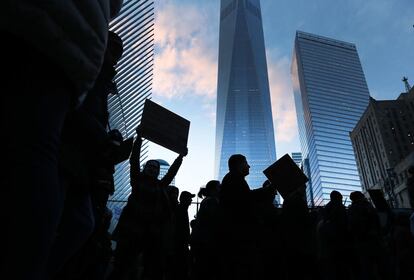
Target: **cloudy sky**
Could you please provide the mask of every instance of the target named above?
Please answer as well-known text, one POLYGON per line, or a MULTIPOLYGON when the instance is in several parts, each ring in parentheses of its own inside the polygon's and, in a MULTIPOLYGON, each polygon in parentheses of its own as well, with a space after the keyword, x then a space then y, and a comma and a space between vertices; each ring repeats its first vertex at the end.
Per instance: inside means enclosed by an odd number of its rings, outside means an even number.
MULTIPOLYGON (((261 6, 275 131, 277 158, 291 152, 300 151, 290 74, 290 67, 295 31, 299 30, 350 42, 356 44, 371 95, 377 99, 395 99, 405 88, 400 78, 407 76, 414 85, 414 13, 414 3, 410 0, 283 0, 261 0, 261 6)), ((156 43, 153 94, 154 101, 191 121, 188 148, 189 152, 176 178, 176 185, 182 190, 188 190, 195 193, 203 185, 214 176, 215 124, 219 19, 220 0, 157 0, 155 30, 156 43)), ((162 158, 171 163, 177 155, 152 143, 149 156, 153 158, 162 158)))

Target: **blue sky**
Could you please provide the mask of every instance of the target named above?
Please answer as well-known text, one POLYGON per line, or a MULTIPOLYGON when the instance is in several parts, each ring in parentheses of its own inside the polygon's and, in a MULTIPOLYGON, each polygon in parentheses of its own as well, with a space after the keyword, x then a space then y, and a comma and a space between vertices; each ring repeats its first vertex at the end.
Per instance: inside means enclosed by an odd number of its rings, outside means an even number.
MULTIPOLYGON (((377 99, 394 99, 405 89, 401 79, 405 75, 414 85, 414 2, 410 0, 344 0, 340 1, 328 0, 261 0, 261 6, 271 94, 277 157, 300 150, 290 73, 290 67, 295 31, 300 30, 356 44, 371 96, 377 99)), ((155 30, 156 44, 154 74, 153 100, 170 110, 188 119, 191 123, 188 147, 189 152, 176 178, 176 185, 182 190, 186 190, 196 193, 198 189, 214 176, 215 126, 219 16, 220 0, 215 0, 157 0, 155 30)), ((171 163, 177 155, 155 144, 150 144, 150 158, 162 158, 171 163)))

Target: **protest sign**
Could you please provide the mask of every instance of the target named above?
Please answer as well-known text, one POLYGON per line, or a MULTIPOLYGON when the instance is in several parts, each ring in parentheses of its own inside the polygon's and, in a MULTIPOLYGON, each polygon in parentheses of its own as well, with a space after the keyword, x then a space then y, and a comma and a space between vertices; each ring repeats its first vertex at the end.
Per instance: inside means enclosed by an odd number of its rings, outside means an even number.
POLYGON ((262 172, 265 174, 265 175, 269 180, 276 188, 282 197, 285 198, 290 194, 296 191, 300 188, 304 186, 308 179, 305 175, 288 154, 286 154, 262 172))
POLYGON ((155 143, 180 154, 185 153, 187 149, 187 145, 190 123, 189 121, 174 113, 155 103, 148 99, 145 102, 141 123, 141 130, 142 136, 150 141, 155 143))

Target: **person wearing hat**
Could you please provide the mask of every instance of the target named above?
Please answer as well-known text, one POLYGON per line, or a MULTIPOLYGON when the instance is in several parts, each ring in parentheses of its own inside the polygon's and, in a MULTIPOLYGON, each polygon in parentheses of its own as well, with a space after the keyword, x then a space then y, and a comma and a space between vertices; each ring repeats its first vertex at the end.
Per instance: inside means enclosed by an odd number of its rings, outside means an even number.
POLYGON ((180 195, 179 202, 180 200, 180 203, 188 204, 189 203, 188 207, 191 203, 192 201, 193 200, 191 199, 195 197, 195 194, 193 194, 187 191, 182 191, 180 195))

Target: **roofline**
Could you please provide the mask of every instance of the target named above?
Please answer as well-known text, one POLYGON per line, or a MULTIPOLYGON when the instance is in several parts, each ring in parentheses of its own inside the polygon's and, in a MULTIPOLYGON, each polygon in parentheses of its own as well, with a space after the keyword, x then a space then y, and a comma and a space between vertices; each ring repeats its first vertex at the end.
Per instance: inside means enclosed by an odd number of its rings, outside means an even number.
POLYGON ((355 44, 343 41, 330 38, 310 33, 302 31, 297 30, 296 33, 296 38, 300 38, 309 40, 321 43, 329 44, 332 45, 348 49, 356 50, 356 48, 355 44))

